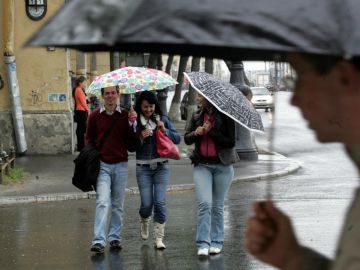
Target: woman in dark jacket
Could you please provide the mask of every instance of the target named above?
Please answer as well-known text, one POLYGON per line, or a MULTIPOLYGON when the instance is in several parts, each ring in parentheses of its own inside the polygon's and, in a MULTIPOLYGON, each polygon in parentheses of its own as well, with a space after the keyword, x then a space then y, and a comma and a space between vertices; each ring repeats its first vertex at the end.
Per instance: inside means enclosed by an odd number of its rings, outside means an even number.
POLYGON ((198 95, 197 100, 200 106, 200 110, 193 114, 192 118, 188 125, 184 138, 185 143, 189 145, 195 143, 195 148, 190 158, 194 166, 193 175, 198 203, 197 229, 196 242, 198 249, 198 256, 206 256, 209 254, 217 254, 222 251, 224 239, 224 202, 232 181, 234 174, 234 170, 232 165, 236 160, 236 156, 234 148, 235 144, 235 124, 233 120, 220 112, 209 102, 202 95, 198 95))

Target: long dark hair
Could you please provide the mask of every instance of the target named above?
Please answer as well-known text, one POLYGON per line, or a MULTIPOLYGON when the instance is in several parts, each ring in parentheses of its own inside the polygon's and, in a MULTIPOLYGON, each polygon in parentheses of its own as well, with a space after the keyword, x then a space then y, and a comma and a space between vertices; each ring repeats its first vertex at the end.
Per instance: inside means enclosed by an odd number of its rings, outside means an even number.
POLYGON ((153 92, 149 91, 142 91, 138 97, 137 97, 135 106, 135 110, 139 116, 142 114, 141 105, 144 100, 145 100, 150 104, 155 104, 155 111, 151 117, 151 121, 152 119, 155 123, 156 121, 156 115, 158 115, 161 117, 163 114, 160 108, 160 106, 158 100, 156 96, 153 92))
POLYGON ((78 86, 83 82, 86 81, 86 77, 84 76, 78 76, 80 77, 76 78, 75 83, 75 85, 72 90, 72 95, 75 100, 75 91, 78 86))

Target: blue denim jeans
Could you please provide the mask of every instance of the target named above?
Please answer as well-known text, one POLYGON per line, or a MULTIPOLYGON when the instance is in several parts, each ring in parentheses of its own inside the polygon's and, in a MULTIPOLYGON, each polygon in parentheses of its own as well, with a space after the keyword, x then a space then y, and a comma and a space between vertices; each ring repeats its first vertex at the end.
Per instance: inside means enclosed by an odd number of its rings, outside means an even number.
POLYGON ((123 223, 123 209, 125 197, 125 193, 128 177, 128 162, 122 162, 114 164, 109 164, 102 162, 100 164, 100 171, 97 182, 96 205, 94 231, 94 237, 92 241, 92 245, 99 243, 105 246, 107 241, 117 240, 121 241, 121 234, 123 223), (107 227, 109 223, 109 229, 107 227), (110 217, 110 223, 109 220, 109 215, 110 217))
POLYGON ((136 165, 136 171, 137 181, 140 193, 141 199, 141 203, 139 213, 142 218, 146 218, 151 216, 154 210, 154 214, 153 221, 162 224, 166 222, 166 195, 167 187, 169 180, 170 172, 168 163, 163 163, 154 168, 149 167, 151 166, 144 166, 136 165))
POLYGON ((224 240, 224 202, 234 176, 234 170, 232 165, 213 164, 209 165, 200 163, 194 167, 193 174, 198 205, 196 243, 199 248, 203 248, 216 247, 222 249, 224 240))

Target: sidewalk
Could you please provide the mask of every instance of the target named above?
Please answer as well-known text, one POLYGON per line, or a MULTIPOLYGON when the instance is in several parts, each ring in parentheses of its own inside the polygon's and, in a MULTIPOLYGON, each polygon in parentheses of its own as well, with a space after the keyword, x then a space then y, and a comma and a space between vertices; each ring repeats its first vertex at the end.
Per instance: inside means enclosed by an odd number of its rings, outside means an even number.
MULTIPOLYGON (((24 183, 11 186, 6 186, 0 185, 0 205, 5 204, 36 202, 78 199, 93 198, 95 192, 83 193, 71 184, 74 167, 73 161, 77 155, 67 154, 60 155, 47 155, 27 156, 16 158, 16 164, 24 169, 26 173, 24 183)), ((234 181, 247 181, 264 179, 268 177, 277 177, 289 174, 300 168, 301 164, 297 161, 285 157, 276 153, 272 154, 265 151, 259 150, 259 161, 240 161, 234 165, 235 173, 234 181)), ((181 160, 170 160, 170 174, 169 191, 173 192, 194 189, 192 178, 192 166, 190 161, 187 156, 188 146, 182 141, 179 146, 182 156, 181 160)), ((135 156, 132 152, 129 156, 129 175, 127 189, 128 194, 138 194, 135 172, 135 156)), ((176 123, 177 130, 183 134, 185 122, 176 123)))

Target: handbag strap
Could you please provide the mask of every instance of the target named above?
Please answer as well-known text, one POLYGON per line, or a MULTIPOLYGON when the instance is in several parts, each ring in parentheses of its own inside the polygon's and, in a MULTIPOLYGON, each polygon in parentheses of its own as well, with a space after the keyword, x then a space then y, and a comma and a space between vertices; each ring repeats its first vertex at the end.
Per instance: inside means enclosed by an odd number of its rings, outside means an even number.
POLYGON ((111 124, 107 131, 105 133, 100 143, 99 148, 98 150, 100 151, 108 138, 115 125, 117 121, 120 117, 118 117, 114 116, 114 119, 111 124))

